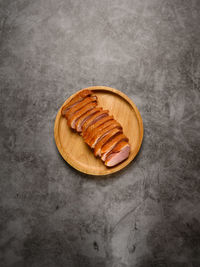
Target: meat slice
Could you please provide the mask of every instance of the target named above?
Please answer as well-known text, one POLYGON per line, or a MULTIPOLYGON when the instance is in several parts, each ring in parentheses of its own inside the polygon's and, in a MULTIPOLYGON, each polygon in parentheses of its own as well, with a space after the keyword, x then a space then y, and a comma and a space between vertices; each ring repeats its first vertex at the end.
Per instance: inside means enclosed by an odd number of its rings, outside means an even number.
POLYGON ((101 157, 102 161, 105 161, 108 154, 119 142, 123 140, 124 141, 128 141, 128 139, 123 133, 121 134, 120 134, 113 138, 104 145, 101 150, 101 155, 102 155, 101 157))
POLYGON ((82 128, 82 132, 84 133, 90 125, 94 124, 96 122, 100 119, 106 116, 108 116, 108 110, 103 110, 97 113, 92 116, 87 120, 86 121, 83 125, 82 128))
POLYGON ((71 108, 80 102, 85 98, 91 95, 92 95, 92 91, 88 90, 84 90, 82 91, 70 100, 70 102, 63 106, 63 107, 61 111, 62 116, 65 116, 65 113, 71 108))
POLYGON ((94 148, 97 143, 105 136, 113 129, 115 128, 122 129, 121 125, 119 123, 115 122, 113 122, 113 123, 109 125, 109 126, 102 129, 102 131, 100 128, 97 134, 92 138, 88 140, 85 140, 86 143, 92 148, 94 148))
MULTIPOLYGON (((115 122, 115 121, 116 120, 112 119, 107 121, 106 122, 101 124, 93 129, 88 136, 84 138, 84 140, 88 140, 89 141, 96 136, 99 132, 100 131, 101 131, 105 128, 109 126, 115 122)), ((106 118, 105 116, 103 119, 106 118)))
POLYGON ((125 141, 120 141, 115 147, 107 156, 105 161, 105 165, 109 167, 112 167, 120 163, 126 159, 127 159, 130 153, 130 147, 129 143, 125 141))
POLYGON ((83 107, 89 103, 94 102, 98 101, 97 100, 97 97, 95 96, 90 96, 92 97, 87 97, 76 105, 71 108, 66 112, 65 113, 65 117, 67 120, 70 119, 71 116, 78 111, 83 107))
POLYGON ((98 112, 102 110, 102 108, 94 108, 92 109, 80 117, 75 123, 75 127, 77 132, 81 132, 82 130, 82 126, 85 122, 87 120, 93 115, 98 112))
POLYGON ((113 129, 105 136, 97 143, 94 149, 94 154, 95 156, 99 156, 100 158, 101 154, 101 150, 104 145, 107 142, 113 138, 117 135, 121 133, 122 131, 121 129, 115 128, 113 129))
POLYGON ((67 122, 68 126, 72 128, 73 129, 75 129, 75 124, 78 119, 83 115, 95 107, 98 104, 95 102, 91 102, 93 103, 90 103, 86 105, 78 111, 73 114, 67 122))
POLYGON ((109 121, 113 120, 113 116, 107 116, 103 118, 102 118, 96 122, 92 124, 92 125, 88 127, 86 131, 83 133, 83 137, 86 139, 90 137, 88 136, 91 136, 95 129, 102 125, 108 121, 109 121))

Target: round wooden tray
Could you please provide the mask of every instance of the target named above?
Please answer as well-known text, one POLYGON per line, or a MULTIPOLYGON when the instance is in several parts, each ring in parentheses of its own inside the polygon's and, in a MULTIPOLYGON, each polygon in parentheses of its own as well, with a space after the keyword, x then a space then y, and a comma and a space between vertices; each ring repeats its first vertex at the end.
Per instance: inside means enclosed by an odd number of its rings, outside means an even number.
MULTIPOLYGON (((128 159, 123 162, 115 167, 110 168, 106 167, 100 159, 95 157, 92 151, 87 144, 85 144, 82 138, 79 134, 74 132, 67 126, 67 122, 65 118, 61 116, 61 111, 62 107, 59 110, 56 117, 54 129, 54 135, 56 144, 59 151, 62 156, 71 166, 80 171, 87 174, 94 175, 107 175, 118 171, 122 169, 130 163, 134 159, 138 152, 141 146, 143 137, 143 124, 141 116, 136 106, 125 94, 120 91, 113 88, 102 86, 95 86, 93 87, 85 88, 81 90, 89 89, 93 91, 98 98, 98 106, 102 107, 109 110, 109 114, 114 116, 115 119, 122 125, 124 133, 129 139, 131 147, 131 151, 128 159)), ((64 101, 62 106, 70 101, 79 91, 64 101)))

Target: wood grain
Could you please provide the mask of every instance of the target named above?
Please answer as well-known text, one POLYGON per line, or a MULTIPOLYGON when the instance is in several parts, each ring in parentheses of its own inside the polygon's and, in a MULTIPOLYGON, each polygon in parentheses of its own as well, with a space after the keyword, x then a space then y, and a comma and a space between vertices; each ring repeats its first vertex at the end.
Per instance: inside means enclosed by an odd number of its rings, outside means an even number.
MULTIPOLYGON (((109 110, 109 114, 114 116, 115 119, 122 125, 124 133, 129 139, 131 147, 131 151, 128 159, 123 162, 117 166, 110 168, 106 167, 100 159, 95 157, 92 151, 88 145, 84 143, 83 138, 77 133, 70 129, 67 125, 66 119, 62 117, 61 112, 62 107, 58 111, 55 122, 54 131, 55 142, 58 149, 63 158, 73 167, 78 170, 84 173, 92 175, 105 175, 113 173, 118 171, 122 169, 130 163, 134 159, 138 152, 141 146, 143 138, 143 124, 141 116, 136 106, 125 94, 118 90, 113 88, 102 86, 91 87, 82 89, 82 90, 89 89, 93 91, 98 98, 98 105, 104 108, 109 110)), ((64 101, 62 106, 70 101, 79 91, 64 101)))

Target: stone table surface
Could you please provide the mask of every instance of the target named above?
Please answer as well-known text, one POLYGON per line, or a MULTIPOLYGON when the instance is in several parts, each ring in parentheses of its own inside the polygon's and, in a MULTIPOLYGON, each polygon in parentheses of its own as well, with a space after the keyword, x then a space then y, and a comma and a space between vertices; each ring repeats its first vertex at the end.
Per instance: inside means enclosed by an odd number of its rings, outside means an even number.
POLYGON ((0 267, 183 267, 200 267, 200 20, 200 0, 170 0, 56 0, 0 0, 0 174, 0 267), (80 173, 68 165, 60 156, 54 142, 53 131, 55 116, 60 106, 70 95, 83 88, 95 85, 103 85, 117 88, 129 96, 140 110, 144 124, 144 138, 142 148, 136 159, 122 171, 105 178, 88 176, 80 173))

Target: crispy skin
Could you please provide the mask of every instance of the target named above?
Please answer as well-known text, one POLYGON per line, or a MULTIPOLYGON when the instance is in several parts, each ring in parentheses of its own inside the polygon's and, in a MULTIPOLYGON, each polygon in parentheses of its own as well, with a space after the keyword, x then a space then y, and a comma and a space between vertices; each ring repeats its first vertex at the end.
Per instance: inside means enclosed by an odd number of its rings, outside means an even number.
POLYGON ((88 140, 88 141, 95 137, 95 136, 105 128, 109 126, 115 122, 115 121, 116 120, 113 119, 109 120, 101 124, 96 127, 91 131, 90 130, 90 134, 87 134, 89 135, 85 137, 84 140, 88 140))
POLYGON ((97 144, 94 149, 94 155, 97 156, 101 156, 101 150, 104 144, 106 144, 106 142, 113 138, 117 135, 122 132, 122 130, 115 128, 111 130, 108 135, 107 135, 100 140, 97 144))
POLYGON ((90 126, 88 128, 83 134, 84 139, 85 138, 88 138, 93 132, 95 129, 104 123, 108 121, 113 120, 113 116, 107 116, 105 117, 100 120, 99 120, 90 126))
POLYGON ((96 121, 97 121, 99 117, 106 116, 108 115, 108 110, 104 110, 100 111, 101 112, 95 114, 84 123, 82 129, 83 134, 91 124, 92 125, 96 121))
POLYGON ((70 102, 63 106, 62 110, 61 111, 62 116, 65 116, 65 114, 69 108, 70 109, 73 106, 80 102, 81 101, 85 98, 91 95, 92 95, 92 91, 88 90, 83 90, 70 100, 70 102))
POLYGON ((104 162, 106 158, 106 157, 111 150, 121 141, 124 140, 124 141, 128 141, 128 139, 124 134, 121 134, 117 135, 117 136, 113 138, 104 145, 101 150, 101 156, 102 154, 101 158, 104 162))
POLYGON ((105 163, 106 166, 111 167, 115 166, 123 161, 128 158, 128 157, 130 153, 130 147, 129 143, 125 141, 121 141, 116 145, 114 149, 111 150, 111 152, 109 152, 106 158, 105 163))
POLYGON ((93 103, 90 103, 86 105, 78 111, 73 114, 67 122, 68 126, 74 129, 75 129, 75 122, 83 115, 95 107, 96 107, 97 103, 95 102, 91 102, 93 103))
POLYGON ((125 145, 129 144, 128 141, 121 141, 115 146, 116 147, 112 150, 111 151, 108 155, 109 157, 111 154, 112 153, 116 153, 120 151, 121 151, 121 150, 125 145))
POLYGON ((122 129, 121 125, 119 123, 115 122, 109 125, 109 126, 102 129, 103 130, 99 129, 98 133, 92 138, 84 141, 91 147, 94 148, 95 145, 106 135, 113 129, 115 128, 122 129))
POLYGON ((75 129, 76 127, 77 132, 81 132, 82 130, 82 126, 81 126, 84 122, 84 121, 88 119, 93 115, 98 112, 102 110, 102 108, 94 108, 92 109, 83 115, 77 120, 75 124, 75 129))
POLYGON ((71 116, 74 116, 72 115, 81 109, 81 108, 88 104, 92 102, 96 102, 96 97, 94 96, 90 96, 92 97, 87 97, 76 105, 69 109, 65 114, 65 116, 67 120, 70 119, 71 116))

